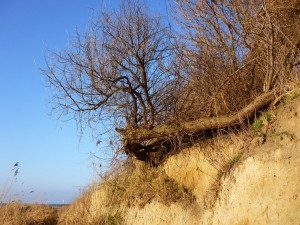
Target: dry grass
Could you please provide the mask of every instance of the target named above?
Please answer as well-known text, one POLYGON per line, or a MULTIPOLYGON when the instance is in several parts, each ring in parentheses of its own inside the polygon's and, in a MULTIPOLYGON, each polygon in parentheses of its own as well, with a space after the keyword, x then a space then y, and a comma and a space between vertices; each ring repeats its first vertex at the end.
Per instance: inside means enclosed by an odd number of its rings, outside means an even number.
POLYGON ((173 179, 168 176, 167 175, 162 167, 160 166, 156 168, 151 167, 143 163, 126 165, 126 169, 122 171, 114 177, 106 181, 108 186, 110 187, 109 191, 110 191, 109 195, 113 197, 113 201, 120 204, 125 202, 129 206, 138 205, 142 207, 153 199, 167 205, 173 202, 182 201, 187 201, 189 202, 193 200, 193 197, 189 191, 182 186, 181 186, 173 179))
POLYGON ((11 173, 12 177, 8 181, 0 193, 0 224, 3 225, 56 225, 57 223, 58 215, 57 210, 47 205, 37 204, 24 204, 18 201, 12 201, 11 198, 12 193, 12 188, 16 181, 18 176, 20 167, 19 166, 19 162, 16 162, 12 168, 11 173), (7 202, 7 204, 3 203, 7 202))
MULTIPOLYGON (((154 200, 163 204, 168 205, 174 202, 189 203, 195 200, 195 198, 190 191, 180 185, 173 179, 167 176, 164 170, 161 166, 156 168, 151 167, 143 163, 131 162, 126 162, 111 169, 110 173, 105 176, 101 183, 91 185, 89 189, 82 196, 69 206, 56 210, 49 206, 36 204, 24 204, 20 202, 14 201, 7 204, 0 205, 0 224, 3 225, 92 225, 113 225, 124 224, 126 212, 130 207, 142 207, 154 200)), ((7 194, 3 194, 0 203, 5 201, 7 194)), ((5 192, 9 193, 10 189, 5 192)), ((13 168, 17 170, 19 167, 13 168)))
POLYGON ((194 201, 195 199, 189 190, 181 186, 174 180, 167 176, 162 167, 154 168, 144 164, 129 163, 121 166, 111 174, 106 177, 100 185, 95 185, 88 190, 81 198, 77 200, 71 205, 60 213, 59 224, 64 225, 74 224, 95 225, 113 225, 124 224, 124 217, 128 208, 137 206, 142 207, 154 200, 164 204, 168 205, 174 202, 179 202, 186 204, 194 201))
POLYGON ((0 206, 0 224, 3 225, 53 225, 57 224, 57 211, 51 207, 46 205, 33 204, 27 205, 29 204, 23 204, 16 202, 11 202, 13 203, 9 203, 6 205, 0 206))

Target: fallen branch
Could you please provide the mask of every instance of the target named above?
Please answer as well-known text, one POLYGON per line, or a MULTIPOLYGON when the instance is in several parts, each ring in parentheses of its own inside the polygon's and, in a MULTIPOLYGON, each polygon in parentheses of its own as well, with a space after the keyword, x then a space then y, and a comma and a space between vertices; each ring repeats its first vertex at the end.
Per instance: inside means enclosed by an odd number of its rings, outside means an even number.
POLYGON ((157 126, 152 129, 139 128, 132 130, 126 130, 116 129, 123 137, 123 148, 126 154, 130 156, 134 155, 139 160, 148 162, 153 165, 158 165, 176 146, 179 147, 181 142, 178 138, 178 136, 187 134, 193 136, 199 134, 200 132, 212 130, 219 128, 223 128, 230 127, 242 124, 246 119, 254 115, 258 110, 272 102, 275 98, 274 92, 267 92, 254 99, 251 103, 239 111, 229 116, 225 116, 206 118, 201 118, 193 121, 183 122, 179 124, 165 124, 157 126))
POLYGON ((263 94, 258 97, 252 102, 244 108, 237 112, 233 114, 228 116, 224 116, 207 118, 201 118, 193 121, 183 122, 177 125, 171 124, 165 124, 157 126, 152 129, 139 128, 134 130, 117 130, 123 137, 125 139, 131 143, 139 144, 145 141, 156 139, 160 140, 170 138, 175 136, 179 132, 194 134, 206 130, 228 127, 238 125, 242 123, 246 119, 250 117, 259 109, 268 104, 276 98, 273 92, 268 92, 263 94))

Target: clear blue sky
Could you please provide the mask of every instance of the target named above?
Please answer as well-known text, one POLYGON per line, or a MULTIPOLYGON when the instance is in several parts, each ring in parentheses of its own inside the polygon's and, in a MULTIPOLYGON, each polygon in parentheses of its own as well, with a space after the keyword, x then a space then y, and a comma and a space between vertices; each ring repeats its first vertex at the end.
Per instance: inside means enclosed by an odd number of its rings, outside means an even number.
MULTIPOLYGON (((14 0, 6 1, 0 0, 0 142, 0 192, 9 191, 9 197, 16 198, 31 202, 36 201, 47 203, 55 203, 70 202, 78 195, 79 189, 88 185, 95 176, 95 171, 89 158, 89 152, 94 152, 98 150, 94 141, 86 135, 80 143, 75 121, 58 121, 49 116, 50 108, 48 90, 43 86, 42 77, 37 66, 43 67, 45 49, 55 50, 62 49, 68 44, 69 36, 73 36, 76 26, 83 32, 88 24, 92 8, 100 10, 103 5, 116 5, 117 0, 88 0, 30 0, 22 1, 14 0), (12 168, 16 162, 21 162, 17 181, 14 180, 12 168)), ((165 1, 157 0, 149 1, 150 7, 164 10, 165 1)))

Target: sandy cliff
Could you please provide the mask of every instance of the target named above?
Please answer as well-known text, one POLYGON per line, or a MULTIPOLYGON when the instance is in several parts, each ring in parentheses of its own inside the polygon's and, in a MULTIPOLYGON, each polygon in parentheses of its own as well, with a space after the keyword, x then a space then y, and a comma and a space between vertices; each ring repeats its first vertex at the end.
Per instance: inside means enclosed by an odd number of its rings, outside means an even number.
POLYGON ((164 166, 167 174, 178 182, 191 190, 196 198, 196 202, 188 206, 184 206, 178 203, 174 203, 169 206, 153 201, 142 208, 129 208, 126 218, 126 224, 190 224, 215 225, 219 224, 230 225, 248 225, 253 224, 258 225, 283 224, 300 225, 300 103, 300 97, 273 111, 273 119, 264 125, 256 135, 252 136, 250 141, 243 138, 244 134, 225 138, 204 147, 198 146, 185 150, 169 159, 164 166), (221 178, 220 170, 237 154, 241 151, 245 152, 228 172, 224 173, 221 178), (210 151, 219 154, 218 158, 204 154, 210 151), (218 146, 218 151, 214 150, 218 146))
POLYGON ((139 163, 130 166, 120 167, 119 173, 112 173, 112 177, 93 187, 60 215, 59 224, 104 224, 117 225, 121 224, 136 225, 238 225, 300 225, 300 97, 264 113, 261 117, 256 119, 253 127, 242 131, 229 132, 225 135, 218 135, 214 138, 200 141, 189 148, 183 149, 178 153, 171 156, 158 168, 152 168, 139 163))

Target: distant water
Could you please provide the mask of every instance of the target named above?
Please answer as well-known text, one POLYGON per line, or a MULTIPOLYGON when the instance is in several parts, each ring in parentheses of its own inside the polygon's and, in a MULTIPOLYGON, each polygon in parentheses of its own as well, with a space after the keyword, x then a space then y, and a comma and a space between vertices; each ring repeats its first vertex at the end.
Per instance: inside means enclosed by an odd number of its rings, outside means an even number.
POLYGON ((54 208, 59 208, 64 206, 68 206, 70 204, 47 204, 50 206, 54 208))
MULTIPOLYGON (((34 204, 43 205, 47 206, 47 205, 52 207, 55 208, 59 208, 64 206, 68 206, 70 204, 46 204, 32 203, 34 204)), ((9 203, 0 203, 0 206, 4 206, 8 204, 9 203)), ((25 203, 25 205, 31 205, 26 203, 25 203)), ((24 203, 19 203, 22 204, 24 203)))

